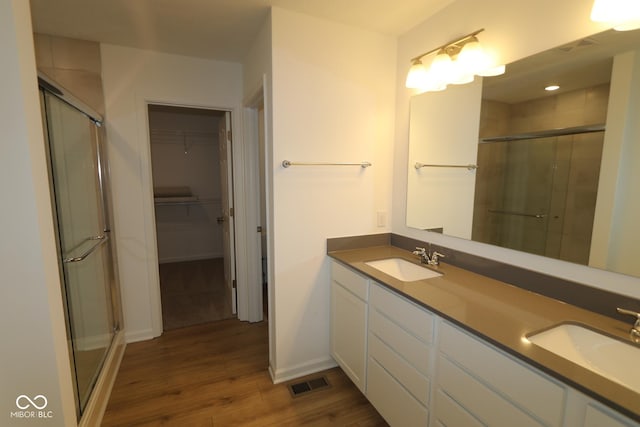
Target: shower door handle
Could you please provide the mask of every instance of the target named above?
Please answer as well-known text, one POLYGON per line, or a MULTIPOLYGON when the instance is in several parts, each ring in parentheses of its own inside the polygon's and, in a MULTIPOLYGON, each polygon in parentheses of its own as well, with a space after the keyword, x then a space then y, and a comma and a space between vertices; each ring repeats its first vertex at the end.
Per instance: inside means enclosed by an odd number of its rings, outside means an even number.
POLYGON ((75 257, 64 258, 62 263, 73 263, 82 261, 85 259, 103 244, 109 239, 108 235, 103 234, 103 235, 96 236, 88 238, 87 240, 91 240, 98 241, 94 245, 79 256, 75 257))

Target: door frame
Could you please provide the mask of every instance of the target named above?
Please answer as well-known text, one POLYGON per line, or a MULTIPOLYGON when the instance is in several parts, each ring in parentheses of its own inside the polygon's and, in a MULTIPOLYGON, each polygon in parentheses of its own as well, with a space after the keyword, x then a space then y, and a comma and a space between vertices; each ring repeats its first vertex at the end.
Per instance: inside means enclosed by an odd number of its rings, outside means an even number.
MULTIPOLYGON (((231 116, 232 144, 232 172, 233 180, 230 191, 235 195, 241 194, 237 184, 239 171, 243 169, 241 150, 242 143, 235 143, 242 140, 240 130, 241 115, 236 107, 194 104, 190 102, 181 102, 174 99, 162 99, 144 96, 137 97, 138 105, 143 106, 143 125, 138 128, 139 139, 145 143, 143 160, 140 166, 143 179, 142 185, 146 200, 143 204, 147 238, 149 254, 146 268, 150 285, 148 289, 151 312, 151 337, 159 337, 163 332, 162 307, 159 274, 159 257, 158 257, 153 185, 151 149, 149 117, 148 109, 150 104, 184 108, 204 109, 229 112, 231 116)), ((238 248, 236 244, 235 251, 231 252, 236 268, 235 276, 237 281, 238 262, 238 248)), ((234 221, 235 235, 236 242, 238 238, 237 232, 238 228, 237 221, 234 221)), ((237 205, 234 198, 234 211, 240 211, 237 205)), ((132 341, 140 340, 135 337, 132 341)))
MULTIPOLYGON (((260 105, 266 110, 264 88, 264 78, 260 86, 244 101, 243 118, 244 131, 243 156, 244 175, 242 179, 243 195, 242 205, 243 227, 239 227, 243 233, 243 238, 238 238, 238 246, 243 246, 242 268, 238 268, 238 275, 243 274, 243 280, 238 279, 238 317, 249 322, 258 322, 264 320, 263 302, 261 233, 257 231, 259 225, 267 228, 267 241, 269 241, 270 229, 269 224, 261 224, 260 211, 260 196, 261 188, 260 184, 258 118, 260 105)), ((268 288, 268 318, 271 318, 272 309, 271 305, 272 297, 271 290, 268 288)), ((266 209, 265 216, 269 223, 269 198, 266 196, 266 209)), ((269 245, 267 245, 267 260, 270 260, 269 245)), ((271 271, 267 264, 267 272, 271 271)))
POLYGON ((234 210, 236 197, 233 188, 233 184, 234 180, 233 175, 234 171, 233 160, 233 137, 231 115, 230 111, 225 111, 223 116, 218 123, 218 148, 220 167, 221 203, 223 223, 222 238, 225 288, 229 291, 230 295, 231 313, 237 315, 236 265, 235 246, 235 217, 234 210), (225 147, 223 154, 222 147, 225 147), (224 169, 222 166, 224 161, 224 169))

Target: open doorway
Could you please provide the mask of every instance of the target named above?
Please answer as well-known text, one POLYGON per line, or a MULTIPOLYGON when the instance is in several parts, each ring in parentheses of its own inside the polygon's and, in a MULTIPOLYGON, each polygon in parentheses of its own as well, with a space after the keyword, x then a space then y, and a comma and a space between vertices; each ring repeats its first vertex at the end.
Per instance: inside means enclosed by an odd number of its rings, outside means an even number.
POLYGON ((234 317, 236 311, 234 282, 235 277, 234 246, 232 217, 233 201, 232 190, 230 113, 225 111, 149 104, 148 110, 156 228, 163 324, 163 331, 234 317))

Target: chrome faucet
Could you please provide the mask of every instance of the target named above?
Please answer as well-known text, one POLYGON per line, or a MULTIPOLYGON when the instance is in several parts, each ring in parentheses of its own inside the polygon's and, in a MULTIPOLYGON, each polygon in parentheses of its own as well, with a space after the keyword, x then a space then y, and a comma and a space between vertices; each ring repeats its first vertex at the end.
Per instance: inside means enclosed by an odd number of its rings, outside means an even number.
POLYGON ((420 262, 426 264, 434 266, 439 266, 439 259, 446 256, 436 251, 432 251, 431 253, 425 248, 420 247, 416 247, 416 249, 412 253, 420 257, 420 262))
POLYGON ((617 308, 617 312, 621 314, 625 314, 627 315, 634 316, 636 319, 630 331, 630 336, 632 340, 637 343, 640 343, 640 313, 633 311, 620 308, 617 308))
POLYGON ((430 260, 430 258, 426 248, 421 247, 417 247, 415 248, 417 249, 412 252, 413 254, 418 256, 420 260, 421 263, 428 263, 430 260))

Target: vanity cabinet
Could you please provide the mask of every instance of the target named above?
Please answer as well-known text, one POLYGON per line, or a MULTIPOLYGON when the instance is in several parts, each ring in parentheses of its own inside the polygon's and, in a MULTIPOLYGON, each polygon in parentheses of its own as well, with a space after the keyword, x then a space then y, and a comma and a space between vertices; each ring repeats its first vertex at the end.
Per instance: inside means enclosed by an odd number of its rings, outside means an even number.
POLYGON ((535 368, 409 300, 401 295, 336 262, 331 263, 331 354, 344 371, 391 426, 484 427, 640 427, 640 423, 628 418, 577 390, 535 368))
POLYGON ((430 381, 432 368, 434 316, 422 308, 373 282, 370 289, 369 312, 367 381, 366 396, 391 426, 426 426, 428 422, 430 393, 430 381))
POLYGON ((582 427, 600 427, 604 426, 611 427, 637 427, 639 424, 627 418, 623 417, 607 408, 594 401, 592 401, 586 404, 584 412, 584 421, 579 425, 582 427))
POLYGON ((357 387, 364 393, 366 384, 365 378, 367 357, 366 353, 367 339, 367 303, 369 291, 369 280, 363 276, 335 262, 331 263, 331 288, 330 347, 331 355, 357 387))
POLYGON ((569 388, 569 397, 566 409, 566 415, 564 427, 639 427, 640 423, 630 419, 577 390, 569 388))
POLYGON ((457 425, 450 417, 452 412, 458 413, 464 410, 478 425, 497 426, 540 426, 559 427, 563 425, 567 391, 566 386, 521 363, 510 356, 488 345, 455 326, 445 321, 441 321, 437 373, 437 386, 435 408, 435 416, 443 425, 457 425))
POLYGON ((433 415, 434 425, 455 426, 498 426, 597 427, 639 427, 637 423, 551 377, 440 318, 438 324, 439 337, 436 382, 433 415))

